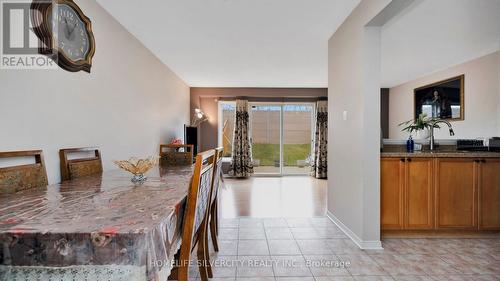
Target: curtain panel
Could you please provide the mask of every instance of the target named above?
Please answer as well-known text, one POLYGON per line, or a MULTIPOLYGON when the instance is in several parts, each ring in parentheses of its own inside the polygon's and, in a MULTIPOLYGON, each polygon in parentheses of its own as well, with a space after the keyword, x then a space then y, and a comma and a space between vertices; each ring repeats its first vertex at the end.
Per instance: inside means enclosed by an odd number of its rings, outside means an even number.
POLYGON ((328 101, 318 101, 316 108, 316 120, 314 146, 314 161, 312 164, 312 175, 316 178, 327 179, 327 149, 328 127, 328 101))
POLYGON ((236 109, 233 140, 232 159, 231 169, 229 173, 231 176, 238 177, 249 177, 253 172, 251 148, 249 133, 249 121, 248 100, 236 100, 236 109))

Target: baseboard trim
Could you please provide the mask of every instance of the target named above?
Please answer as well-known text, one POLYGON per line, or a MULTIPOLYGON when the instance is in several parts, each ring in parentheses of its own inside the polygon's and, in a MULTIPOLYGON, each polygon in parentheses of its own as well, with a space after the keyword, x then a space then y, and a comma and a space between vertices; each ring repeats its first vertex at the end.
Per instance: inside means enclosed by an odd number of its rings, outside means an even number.
POLYGON ((343 231, 360 249, 371 250, 379 250, 383 249, 382 246, 381 241, 364 241, 360 238, 352 231, 345 225, 334 215, 329 211, 327 211, 327 217, 343 231))

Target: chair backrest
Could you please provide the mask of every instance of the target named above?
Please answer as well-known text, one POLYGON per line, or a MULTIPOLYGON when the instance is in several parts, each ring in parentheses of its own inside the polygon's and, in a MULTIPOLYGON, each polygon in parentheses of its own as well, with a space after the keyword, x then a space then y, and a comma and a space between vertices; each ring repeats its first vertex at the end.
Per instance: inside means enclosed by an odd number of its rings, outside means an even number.
POLYGON ((222 163, 223 151, 224 151, 223 147, 220 147, 215 149, 215 165, 212 182, 212 190, 211 203, 213 204, 217 198, 217 197, 219 190, 222 173, 222 163))
POLYGON ((194 147, 193 145, 179 144, 161 144, 160 147, 160 160, 162 164, 171 165, 188 165, 193 163, 193 151, 194 147))
POLYGON ((204 221, 207 217, 211 200, 212 186, 211 182, 213 177, 215 153, 214 149, 200 153, 196 157, 195 166, 191 184, 188 193, 186 207, 184 214, 181 253, 181 262, 183 261, 189 260, 189 254, 194 246, 193 242, 196 243, 197 236, 205 225, 204 221))
POLYGON ((49 185, 48 184, 46 169, 43 157, 43 152, 40 150, 35 150, 31 151, 0 152, 0 158, 3 159, 10 158, 31 157, 35 157, 35 163, 33 164, 20 165, 0 168, 0 193, 13 193, 22 190, 40 187, 49 185))
POLYGON ((60 161, 61 179, 64 181, 98 174, 102 174, 103 171, 101 155, 98 149, 91 147, 85 148, 74 148, 62 149, 59 151, 60 161), (69 154, 82 153, 87 153, 92 151, 94 156, 90 157, 82 158, 70 159, 68 158, 69 154))

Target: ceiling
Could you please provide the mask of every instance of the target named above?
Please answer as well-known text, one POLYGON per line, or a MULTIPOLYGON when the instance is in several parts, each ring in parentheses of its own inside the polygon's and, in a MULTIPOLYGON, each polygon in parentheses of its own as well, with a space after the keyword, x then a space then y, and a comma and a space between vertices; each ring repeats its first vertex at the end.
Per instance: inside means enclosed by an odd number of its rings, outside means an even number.
POLYGON ((359 0, 186 0, 179 1, 169 0, 147 0, 138 5, 138 0, 97 0, 106 10, 189 85, 193 87, 327 87, 327 42, 329 38, 359 2, 359 0))
POLYGON ((500 50, 500 0, 416 0, 413 4, 402 13, 385 25, 382 31, 382 87, 391 87, 482 56, 500 50))
MULTIPOLYGON (((356 0, 205 0, 149 0, 142 5, 137 5, 137 0, 96 0, 162 61, 192 87, 327 87, 327 42, 330 37, 360 1, 356 0)), ((496 51, 500 49, 500 0, 415 0, 413 4, 382 27, 382 87, 391 87, 496 51)))

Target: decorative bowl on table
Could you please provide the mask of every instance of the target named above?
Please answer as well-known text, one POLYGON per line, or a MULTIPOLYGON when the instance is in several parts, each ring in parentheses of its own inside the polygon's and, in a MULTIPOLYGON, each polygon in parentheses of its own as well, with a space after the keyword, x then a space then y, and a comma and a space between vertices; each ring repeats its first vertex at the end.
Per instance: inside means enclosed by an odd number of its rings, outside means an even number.
POLYGON ((133 174, 131 181, 136 184, 144 183, 147 179, 145 173, 158 164, 159 156, 151 156, 145 159, 140 159, 133 157, 128 160, 114 161, 115 164, 120 168, 133 174))

